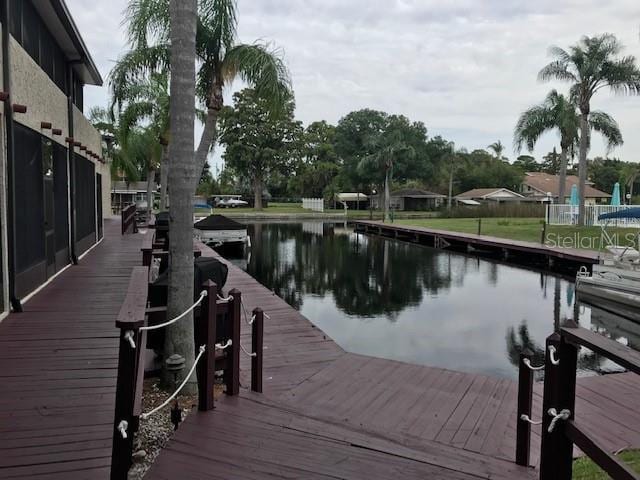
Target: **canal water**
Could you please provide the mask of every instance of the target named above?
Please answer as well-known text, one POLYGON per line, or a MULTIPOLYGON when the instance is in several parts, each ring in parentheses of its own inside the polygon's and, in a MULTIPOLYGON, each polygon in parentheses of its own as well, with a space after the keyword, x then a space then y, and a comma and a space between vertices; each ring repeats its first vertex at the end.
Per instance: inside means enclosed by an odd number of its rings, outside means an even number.
MULTIPOLYGON (((397 360, 470 372, 516 378, 518 355, 526 347, 536 353, 536 364, 544 357, 544 339, 564 322, 576 316, 582 326, 600 331, 626 344, 632 340, 616 318, 605 312, 574 303, 575 293, 573 283, 550 273, 538 272, 475 257, 357 233, 344 224, 308 222, 304 223, 256 223, 248 225, 252 246, 246 258, 233 261, 303 314, 347 351, 397 360)), ((615 366, 583 349, 580 359, 582 374, 613 370, 615 366)))

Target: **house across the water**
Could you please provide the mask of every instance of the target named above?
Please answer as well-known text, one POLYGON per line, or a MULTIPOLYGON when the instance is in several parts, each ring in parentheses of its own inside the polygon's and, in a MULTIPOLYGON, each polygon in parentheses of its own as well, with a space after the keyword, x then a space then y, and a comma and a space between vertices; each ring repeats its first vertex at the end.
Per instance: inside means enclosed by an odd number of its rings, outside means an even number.
MULTIPOLYGON (((420 189, 408 188, 394 191, 390 193, 390 205, 391 209, 399 211, 423 211, 436 210, 446 202, 447 197, 444 195, 420 189)), ((371 199, 375 209, 383 207, 383 193, 371 199)))
POLYGON ((102 79, 63 0, 6 0, 5 11, 9 13, 8 24, 2 24, 2 76, 0 84, 0 226, 2 251, 0 311, 7 312, 11 303, 14 308, 20 308, 21 301, 59 271, 74 261, 100 240, 103 229, 103 213, 110 210, 110 169, 103 156, 102 137, 83 115, 83 89, 85 85, 102 85, 102 79))
POLYGON ((479 188, 470 190, 462 193, 454 197, 456 204, 468 206, 476 206, 482 204, 489 204, 526 201, 523 195, 506 188, 497 187, 499 188, 479 188))
MULTIPOLYGON (((565 199, 559 199, 559 176, 541 172, 526 172, 521 188, 521 193, 528 198, 539 199, 545 198, 551 195, 556 203, 567 204, 570 202, 570 196, 573 185, 578 185, 579 181, 578 177, 574 175, 567 175, 565 182, 565 199)), ((587 182, 585 190, 585 204, 590 205, 609 202, 611 195, 595 188, 593 182, 587 182)))
MULTIPOLYGON (((123 208, 130 204, 135 203, 139 209, 147 209, 147 181, 130 182, 120 181, 114 181, 111 192, 111 206, 113 214, 119 214, 123 208)), ((158 185, 154 183, 153 190, 154 201, 157 199, 158 185)))

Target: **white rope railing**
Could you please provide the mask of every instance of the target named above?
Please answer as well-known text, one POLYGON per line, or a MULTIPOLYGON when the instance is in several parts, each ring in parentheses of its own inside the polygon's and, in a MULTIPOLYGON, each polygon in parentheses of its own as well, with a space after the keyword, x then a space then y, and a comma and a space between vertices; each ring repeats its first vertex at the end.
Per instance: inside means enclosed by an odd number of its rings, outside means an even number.
POLYGON ((231 346, 232 344, 232 340, 227 340, 227 341, 224 345, 222 344, 215 344, 215 348, 219 350, 224 350, 231 346))
POLYGON ((523 362, 529 369, 533 371, 537 371, 544 370, 545 366, 544 365, 538 366, 537 367, 532 365, 530 360, 529 358, 525 358, 524 357, 523 362))
POLYGON ((524 414, 523 413, 520 417, 521 420, 531 424, 532 425, 540 425, 544 422, 540 421, 533 421, 528 415, 524 414))
POLYGON ((550 344, 548 348, 549 352, 550 358, 551 363, 555 366, 559 365, 560 361, 556 358, 555 353, 556 355, 556 350, 555 346, 551 345, 550 344))
POLYGON ((552 433, 558 421, 562 420, 565 421, 570 417, 571 413, 569 409, 563 409, 559 414, 555 408, 551 408, 548 410, 548 414, 553 417, 550 424, 548 428, 548 433, 552 433))
POLYGON ((231 295, 227 296, 228 297, 223 297, 218 294, 217 296, 218 300, 222 302, 227 303, 234 299, 235 298, 231 295))
POLYGON ((181 384, 171 396, 165 400, 162 404, 148 412, 140 414, 140 419, 146 419, 150 416, 154 414, 169 404, 178 394, 183 388, 189 380, 193 373, 200 359, 205 352, 207 346, 203 345, 199 348, 199 353, 194 362, 192 368, 186 376, 181 384))
POLYGON ((241 349, 247 356, 252 357, 256 357, 257 355, 258 354, 254 352, 252 353, 246 350, 242 344, 240 344, 241 348, 241 349))
POLYGON ((140 327, 141 332, 145 330, 147 331, 160 329, 168 326, 178 321, 183 318, 201 304, 203 300, 207 295, 207 291, 203 290, 200 294, 200 298, 190 307, 181 314, 169 321, 157 325, 140 327))

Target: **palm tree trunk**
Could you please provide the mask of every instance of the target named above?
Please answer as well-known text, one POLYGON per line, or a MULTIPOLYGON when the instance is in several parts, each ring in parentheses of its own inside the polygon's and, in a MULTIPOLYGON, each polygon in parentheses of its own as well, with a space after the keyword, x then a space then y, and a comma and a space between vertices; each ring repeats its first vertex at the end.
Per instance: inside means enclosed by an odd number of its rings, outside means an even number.
MULTIPOLYGON (((195 114, 194 104, 195 92, 195 65, 196 51, 195 46, 197 19, 197 0, 170 0, 171 28, 171 73, 170 88, 171 100, 170 109, 171 141, 169 146, 170 168, 172 176, 172 202, 169 222, 170 248, 170 264, 167 318, 174 318, 189 308, 194 300, 193 221, 192 200, 195 190, 195 185, 200 173, 196 168, 193 145, 195 114)), ((164 359, 175 353, 185 358, 184 375, 190 370, 194 361, 194 343, 193 318, 191 314, 167 327, 164 349, 164 359)), ((173 377, 164 367, 163 375, 164 384, 173 389, 173 377)), ((186 387, 186 392, 194 393, 197 389, 194 375, 186 387)))
POLYGON ((217 121, 219 112, 213 109, 209 109, 205 120, 203 132, 196 152, 195 161, 199 175, 195 182, 198 181, 203 170, 212 146, 217 141, 217 121))
POLYGON ((262 199, 263 189, 263 183, 262 178, 256 177, 254 180, 254 209, 257 211, 262 211, 263 207, 262 199))
POLYGON ((589 136, 588 111, 582 111, 580 119, 580 129, 581 133, 580 138, 579 163, 578 167, 579 173, 579 186, 578 190, 579 196, 579 207, 578 226, 585 226, 585 197, 587 173, 587 155, 589 140, 589 136))
POLYGON ((168 188, 169 168, 169 158, 168 147, 165 145, 162 146, 161 170, 160 175, 161 179, 160 202, 160 211, 165 211, 167 207, 167 192, 168 188))
POLYGON ((388 222, 390 219, 389 211, 390 209, 390 177, 389 179, 390 174, 390 170, 388 168, 385 175, 384 192, 384 217, 383 215, 384 222, 388 222))
POLYGON ((559 179, 558 200, 557 200, 558 204, 564 204, 566 196, 566 179, 567 165, 568 153, 566 148, 562 147, 560 157, 559 179))
POLYGON ((155 168, 149 168, 147 174, 147 222, 149 222, 151 215, 153 211, 154 201, 155 168))

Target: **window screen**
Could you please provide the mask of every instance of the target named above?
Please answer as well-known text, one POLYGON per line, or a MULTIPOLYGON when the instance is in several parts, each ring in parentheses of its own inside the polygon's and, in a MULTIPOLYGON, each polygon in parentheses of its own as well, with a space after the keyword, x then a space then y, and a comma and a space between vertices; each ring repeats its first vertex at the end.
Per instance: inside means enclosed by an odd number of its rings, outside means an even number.
POLYGON ((23 47, 32 58, 38 63, 40 63, 40 40, 41 22, 40 18, 32 4, 31 1, 28 0, 23 2, 23 29, 22 33, 23 39, 23 47))
POLYGON ((76 229, 76 242, 95 232, 95 169, 94 164, 77 154, 74 154, 75 181, 76 229))
POLYGON ((68 197, 67 184, 68 180, 67 165, 67 149, 58 144, 54 143, 53 149, 54 179, 54 194, 55 216, 55 238, 56 252, 68 247, 68 197))
POLYGON ((10 0, 10 32, 17 41, 22 45, 22 22, 23 0, 10 0))
POLYGON ((15 204, 16 266, 18 273, 23 271, 45 259, 44 228, 43 179, 41 141, 39 134, 19 124, 15 124, 15 160, 14 168, 15 174, 15 194, 16 200, 15 204))

